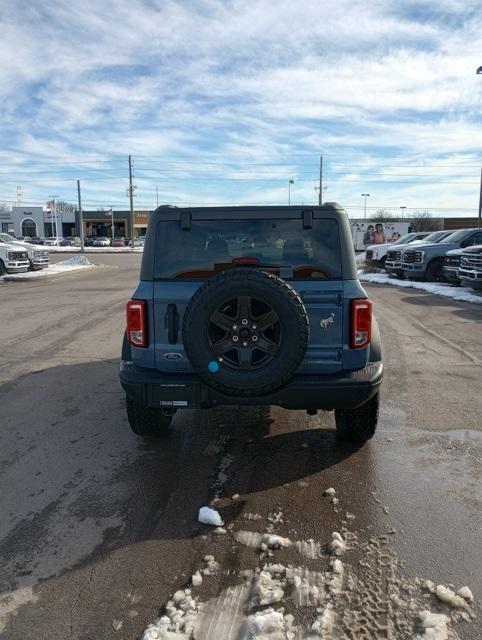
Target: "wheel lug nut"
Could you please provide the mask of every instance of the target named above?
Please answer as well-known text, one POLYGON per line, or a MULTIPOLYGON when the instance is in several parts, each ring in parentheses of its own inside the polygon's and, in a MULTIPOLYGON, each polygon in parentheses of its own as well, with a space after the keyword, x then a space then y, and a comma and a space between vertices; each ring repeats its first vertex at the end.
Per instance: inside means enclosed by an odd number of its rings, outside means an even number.
POLYGON ((243 325, 247 325, 248 323, 248 319, 242 319, 242 323, 243 325))
POLYGON ((233 342, 237 342, 239 340, 238 335, 237 337, 236 335, 232 337, 233 342))
POLYGON ((235 323, 232 327, 233 330, 237 330, 238 328, 238 327, 235 323))
POLYGON ((243 347, 247 347, 248 346, 248 342, 243 342, 242 345, 243 343, 243 347))
POLYGON ((257 325, 253 324, 252 327, 253 330, 256 330, 257 329, 257 325))
POLYGON ((252 336, 252 341, 257 341, 258 339, 259 338, 255 335, 252 336))

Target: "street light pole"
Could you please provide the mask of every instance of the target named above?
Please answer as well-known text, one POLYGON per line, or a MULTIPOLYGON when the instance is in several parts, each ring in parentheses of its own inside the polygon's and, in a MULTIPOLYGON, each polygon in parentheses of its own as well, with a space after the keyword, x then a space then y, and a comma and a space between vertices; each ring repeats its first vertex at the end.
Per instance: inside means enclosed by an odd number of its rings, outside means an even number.
POLYGON ((366 221, 367 213, 367 197, 371 196, 370 195, 369 193, 362 193, 361 196, 364 197, 364 218, 366 221))
POLYGON ((291 185, 294 184, 294 180, 292 179, 291 178, 288 182, 288 192, 289 199, 288 197, 289 202, 289 206, 291 203, 291 185))
MULTIPOLYGON (((480 229, 482 225, 482 168, 481 170, 480 187, 479 198, 478 219, 478 228, 480 229)), ((476 71, 477 76, 478 75, 482 75, 482 66, 479 66, 476 71)))
POLYGON ((404 218, 404 214, 405 212, 406 206, 400 206, 401 212, 402 222, 404 218))
POLYGON ((319 196, 318 203, 320 207, 322 204, 322 198, 323 188, 322 184, 323 178, 323 158, 321 154, 320 156, 320 160, 319 181, 319 196))
POLYGON ((56 198, 60 196, 57 195, 50 195, 49 198, 53 203, 53 212, 51 209, 51 220, 52 238, 54 234, 54 227, 55 229, 55 237, 58 238, 58 226, 57 215, 56 202, 56 198))
POLYGON ((82 213, 81 198, 80 181, 78 178, 77 183, 78 202, 79 220, 79 232, 80 230, 81 253, 84 253, 85 249, 84 238, 83 217, 82 213))

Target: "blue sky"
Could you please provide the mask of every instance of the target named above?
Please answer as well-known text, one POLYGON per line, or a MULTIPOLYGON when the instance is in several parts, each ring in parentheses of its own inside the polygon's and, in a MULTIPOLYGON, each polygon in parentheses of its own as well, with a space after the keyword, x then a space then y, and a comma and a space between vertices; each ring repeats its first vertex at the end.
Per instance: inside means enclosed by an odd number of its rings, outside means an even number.
POLYGON ((160 203, 214 203, 286 204, 289 179, 293 179, 292 202, 315 203, 319 154, 324 154, 325 201, 339 201, 353 215, 361 214, 361 193, 370 192, 369 207, 432 209, 434 213, 468 214, 477 210, 482 143, 482 78, 474 72, 482 63, 482 10, 479 0, 395 1, 348 2, 344 0, 268 1, 130 1, 52 0, 35 2, 0 0, 1 37, 0 42, 0 203, 15 200, 15 185, 22 185, 25 202, 43 204, 51 193, 74 202, 77 178, 81 179, 85 207, 127 207, 127 154, 133 155, 137 209, 155 206, 157 184, 160 203))

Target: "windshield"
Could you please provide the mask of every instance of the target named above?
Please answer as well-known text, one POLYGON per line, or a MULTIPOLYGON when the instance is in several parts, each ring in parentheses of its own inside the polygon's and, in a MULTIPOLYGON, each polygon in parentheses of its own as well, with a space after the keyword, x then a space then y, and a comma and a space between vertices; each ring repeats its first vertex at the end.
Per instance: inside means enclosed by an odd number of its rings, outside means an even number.
POLYGON ((439 242, 444 238, 451 234, 451 232, 449 231, 438 231, 430 234, 424 238, 423 238, 422 242, 427 243, 434 243, 439 242))
POLYGON ((242 265, 259 266, 278 274, 282 268, 290 270, 284 277, 305 278, 330 278, 341 277, 341 256, 337 221, 314 219, 312 229, 303 229, 302 219, 264 220, 194 220, 190 230, 181 230, 179 222, 158 223, 156 250, 155 278, 179 278, 202 279, 220 271, 242 265))
POLYGON ((9 243, 7 244, 18 242, 18 240, 12 236, 6 233, 0 233, 0 241, 4 243, 9 243))
POLYGON ((457 242, 463 239, 471 229, 461 229, 456 231, 449 234, 444 240, 446 242, 457 242))
POLYGON ((401 237, 397 240, 390 244, 395 245, 397 245, 407 243, 413 238, 417 235, 414 233, 410 233, 401 237))

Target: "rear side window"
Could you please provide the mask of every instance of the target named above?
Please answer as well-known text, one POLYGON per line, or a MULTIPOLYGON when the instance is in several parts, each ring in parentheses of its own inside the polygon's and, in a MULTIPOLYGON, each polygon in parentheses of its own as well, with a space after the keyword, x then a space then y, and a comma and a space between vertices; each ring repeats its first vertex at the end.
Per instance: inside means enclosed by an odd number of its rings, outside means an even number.
POLYGON ((202 279, 207 278, 218 272, 244 264, 256 265, 276 274, 282 269, 285 276, 300 279, 314 278, 319 279, 340 278, 342 271, 338 224, 334 219, 314 219, 312 229, 303 229, 302 219, 242 220, 193 220, 190 230, 182 230, 178 221, 160 222, 157 227, 156 252, 154 274, 155 278, 202 279))

